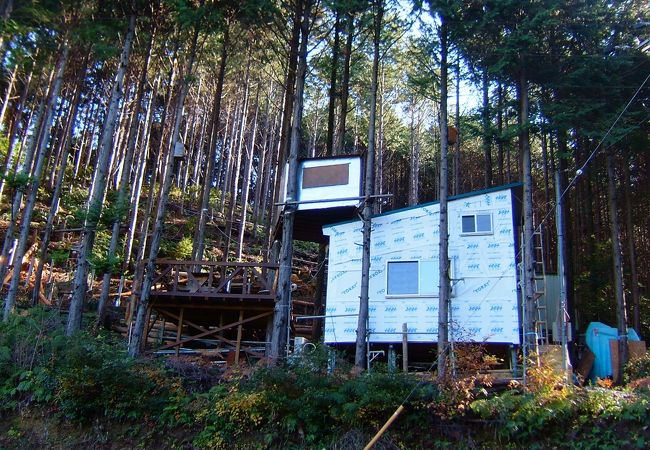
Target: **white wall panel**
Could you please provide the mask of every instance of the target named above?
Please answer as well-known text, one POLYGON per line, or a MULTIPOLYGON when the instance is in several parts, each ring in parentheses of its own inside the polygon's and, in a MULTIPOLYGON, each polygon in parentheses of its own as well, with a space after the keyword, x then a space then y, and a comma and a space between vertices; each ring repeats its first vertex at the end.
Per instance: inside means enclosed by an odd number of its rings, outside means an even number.
MULTIPOLYGON (((519 343, 519 322, 512 203, 510 189, 450 201, 449 206, 449 253, 452 269, 452 331, 456 340, 519 343), (480 235, 463 235, 460 228, 462 215, 472 214, 477 212, 492 215, 493 233, 480 235)), ((372 219, 371 261, 369 285, 371 342, 401 342, 402 323, 407 323, 410 342, 433 342, 437 341, 438 295, 386 296, 386 266, 389 261, 432 261, 431 267, 437 267, 439 248, 439 212, 437 203, 376 216, 372 219)), ((324 233, 330 236, 327 296, 327 315, 346 314, 340 311, 353 311, 357 315, 361 277, 361 223, 356 221, 324 227, 324 233)), ((329 343, 350 343, 356 340, 356 317, 326 319, 325 341, 329 343)), ((431 274, 437 284, 438 272, 431 274)))

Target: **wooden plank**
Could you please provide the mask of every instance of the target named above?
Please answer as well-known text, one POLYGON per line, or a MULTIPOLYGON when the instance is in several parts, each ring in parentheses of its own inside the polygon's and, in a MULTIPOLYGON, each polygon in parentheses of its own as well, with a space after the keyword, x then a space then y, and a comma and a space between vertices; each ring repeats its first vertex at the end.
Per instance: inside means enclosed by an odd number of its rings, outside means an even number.
POLYGON ((157 276, 156 276, 152 282, 152 287, 164 277, 172 271, 172 266, 168 266, 157 276))
MULTIPOLYGON (((178 320, 177 332, 176 337, 176 343, 180 343, 182 334, 183 324, 184 313, 185 309, 181 307, 180 312, 180 316, 178 320)), ((178 356, 180 351, 181 345, 176 346, 176 356, 178 356)))
POLYGON ((646 355, 647 351, 646 345, 645 341, 628 341, 629 355, 630 361, 642 358, 646 355))
MULTIPOLYGON (((628 341, 628 356, 630 361, 643 357, 646 353, 646 346, 645 341, 628 341)), ((618 341, 615 339, 611 339, 609 342, 610 346, 611 364, 612 365, 613 379, 617 381, 618 372, 619 358, 618 341)))
POLYGON ((266 262, 262 263, 250 262, 228 262, 218 261, 196 260, 184 260, 162 259, 155 260, 155 265, 186 266, 194 266, 198 265, 205 266, 215 266, 238 267, 255 267, 279 269, 279 264, 266 262))
MULTIPOLYGON (((187 338, 179 342, 166 345, 157 350, 162 350, 168 348, 174 347, 177 345, 181 345, 191 341, 205 337, 211 335, 215 335, 221 331, 232 328, 241 324, 248 323, 273 314, 273 311, 269 311, 237 322, 231 323, 219 328, 212 330, 207 330, 204 332, 190 338, 187 338)), ((226 341, 232 344, 236 343, 234 342, 218 336, 214 336, 215 338, 226 341)), ((190 322, 185 321, 189 326, 190 322)))
POLYGON ((220 292, 228 283, 228 282, 232 281, 236 275, 243 271, 242 267, 237 267, 230 275, 226 276, 223 277, 223 279, 215 291, 220 292))
MULTIPOLYGON (((202 332, 209 332, 211 331, 186 319, 184 321, 185 324, 202 332)), ((215 336, 215 338, 222 341, 234 346, 235 345, 235 341, 227 339, 222 336, 215 336)), ((180 317, 168 311, 161 310, 160 313, 169 317, 177 319, 180 317)), ((192 341, 200 338, 199 336, 193 336, 180 343, 192 341)), ((159 348, 162 349, 169 348, 167 346, 159 348)))
POLYGON ((220 303, 207 303, 197 304, 180 301, 175 303, 165 302, 166 303, 156 302, 155 308, 161 310, 167 308, 173 308, 188 307, 194 310, 199 310, 238 311, 244 307, 245 311, 268 311, 272 310, 272 305, 261 303, 252 304, 248 303, 239 304, 241 303, 224 304, 220 303))
POLYGON ((239 324, 237 330, 237 337, 235 349, 235 365, 239 365, 239 361, 241 345, 242 333, 242 326, 241 322, 243 321, 244 314, 243 310, 240 310, 239 319, 239 324))
POLYGON ((151 296, 166 297, 177 297, 181 298, 188 297, 221 298, 226 299, 253 300, 275 300, 275 295, 270 294, 263 294, 259 293, 255 294, 241 294, 235 293, 213 292, 208 291, 204 292, 173 291, 159 291, 151 290, 151 296))
POLYGON ((586 346, 582 358, 578 362, 575 371, 579 376, 580 384, 584 384, 593 366, 595 359, 595 354, 586 346))

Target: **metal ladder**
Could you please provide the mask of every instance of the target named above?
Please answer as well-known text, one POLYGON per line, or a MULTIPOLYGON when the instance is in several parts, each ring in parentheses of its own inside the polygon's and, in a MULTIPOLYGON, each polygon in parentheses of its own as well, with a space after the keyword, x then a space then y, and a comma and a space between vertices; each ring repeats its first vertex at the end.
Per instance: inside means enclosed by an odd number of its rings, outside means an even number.
POLYGON ((535 328, 539 345, 549 345, 549 339, 547 312, 546 280, 543 235, 542 230, 540 225, 533 234, 534 286, 534 296, 536 308, 536 319, 535 328))

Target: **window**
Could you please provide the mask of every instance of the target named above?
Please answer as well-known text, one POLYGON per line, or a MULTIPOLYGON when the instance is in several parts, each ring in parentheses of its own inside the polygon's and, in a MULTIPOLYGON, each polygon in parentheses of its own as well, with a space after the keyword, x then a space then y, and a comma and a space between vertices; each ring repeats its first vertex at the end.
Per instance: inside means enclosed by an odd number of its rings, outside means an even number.
POLYGON ((438 261, 391 261, 387 263, 387 288, 386 293, 390 296, 423 295, 428 296, 437 295, 439 287, 438 284, 438 261))
POLYGON ((487 234, 492 233, 492 218, 490 213, 484 213, 486 214, 481 214, 463 215, 461 218, 461 225, 462 233, 466 233, 487 234))
POLYGON ((419 270, 417 261, 399 261, 397 262, 388 262, 387 287, 387 295, 398 295, 419 294, 419 270))
POLYGON ((350 166, 349 162, 344 164, 329 165, 323 166, 309 167, 303 168, 303 177, 302 188, 312 188, 325 187, 349 184, 349 178, 350 166))

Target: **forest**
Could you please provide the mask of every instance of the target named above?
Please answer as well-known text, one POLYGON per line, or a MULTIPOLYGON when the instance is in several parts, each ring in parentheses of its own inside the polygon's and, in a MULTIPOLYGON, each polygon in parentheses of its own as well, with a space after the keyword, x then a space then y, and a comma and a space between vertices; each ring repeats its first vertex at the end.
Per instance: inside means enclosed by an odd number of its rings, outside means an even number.
MULTIPOLYGON (((643 339, 650 333, 650 250, 650 7, 645 1, 559 0, 538 1, 494 0, 1 0, 0 5, 0 273, 3 314, 0 361, 14 368, 0 370, 7 380, 0 395, 16 399, 19 382, 37 383, 11 371, 18 367, 33 369, 56 345, 41 343, 43 333, 60 333, 81 348, 90 333, 104 333, 94 325, 117 320, 133 324, 127 354, 140 357, 155 260, 270 261, 285 166, 295 157, 361 155, 373 162, 365 189, 379 199, 367 206, 377 213, 514 182, 523 182, 532 201, 526 226, 541 232, 546 273, 557 273, 560 254, 567 279, 567 314, 576 337, 593 321, 634 328, 643 339), (33 320, 42 326, 27 339, 34 347, 30 363, 15 356, 18 328, 33 320), (565 216, 563 249, 557 248, 556 207, 565 216), (56 329, 42 309, 61 311, 56 329)), ((199 446, 229 448, 227 441, 194 443, 199 446)), ((423 406, 442 393, 420 392, 423 406)), ((181 409, 165 420, 191 421, 181 409)), ((83 417, 81 402, 65 414, 83 417)), ((111 352, 94 340, 98 358, 111 352)), ((242 412, 249 398, 227 407, 242 412)), ((225 420, 218 410, 203 422, 225 420)), ((318 246, 302 245, 317 260, 318 246)), ((410 382, 393 380, 401 393, 410 382)), ((271 370, 261 384, 280 376, 271 370)), ((283 446, 271 435, 268 446, 283 446)), ((165 386, 169 398, 179 393, 165 386)))

